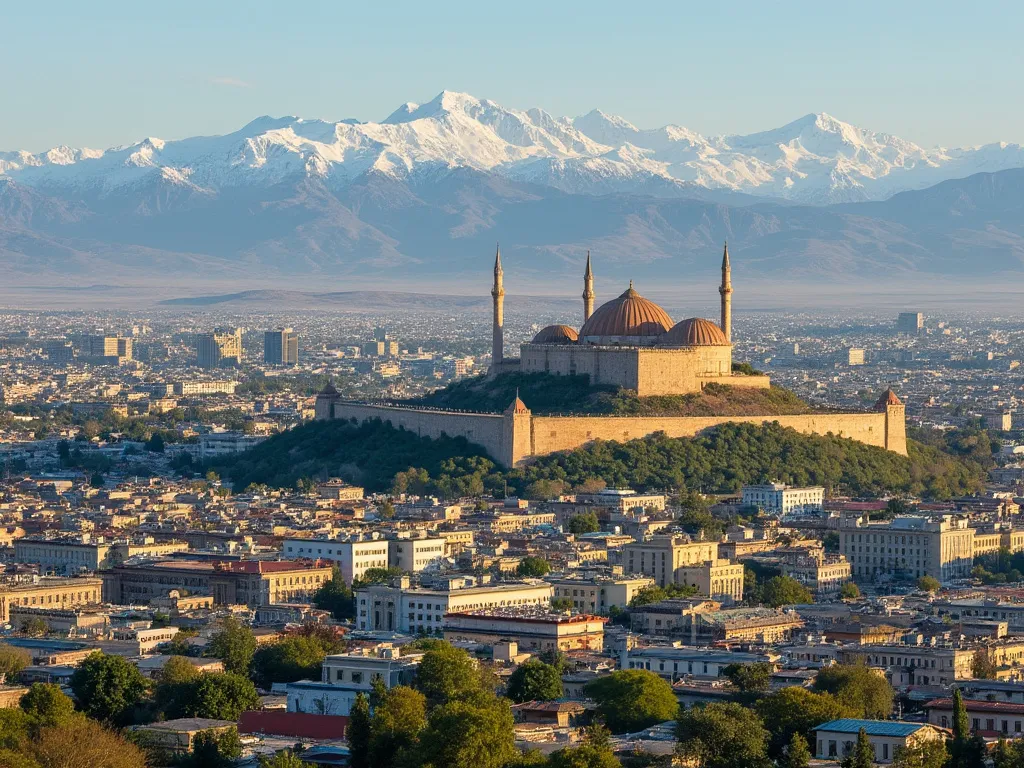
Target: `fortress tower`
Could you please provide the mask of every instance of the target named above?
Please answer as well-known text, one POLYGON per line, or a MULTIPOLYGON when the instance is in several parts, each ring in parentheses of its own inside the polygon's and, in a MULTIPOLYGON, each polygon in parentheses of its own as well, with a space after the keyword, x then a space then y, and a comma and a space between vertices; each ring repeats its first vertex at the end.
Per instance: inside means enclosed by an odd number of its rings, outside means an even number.
POLYGON ((722 282, 719 290, 721 298, 721 318, 720 327, 724 334, 727 341, 731 342, 731 295, 733 291, 731 284, 731 268, 727 243, 725 242, 722 264, 722 282))
POLYGON ((496 370, 503 360, 503 307, 505 292, 503 286, 503 273, 500 256, 500 244, 497 248, 494 269, 494 280, 491 293, 493 300, 492 345, 492 369, 496 370))
POLYGON ((584 291, 582 295, 584 306, 584 322, 590 319, 593 312, 595 294, 593 286, 593 275, 591 265, 590 252, 588 249, 586 266, 584 278, 584 291))

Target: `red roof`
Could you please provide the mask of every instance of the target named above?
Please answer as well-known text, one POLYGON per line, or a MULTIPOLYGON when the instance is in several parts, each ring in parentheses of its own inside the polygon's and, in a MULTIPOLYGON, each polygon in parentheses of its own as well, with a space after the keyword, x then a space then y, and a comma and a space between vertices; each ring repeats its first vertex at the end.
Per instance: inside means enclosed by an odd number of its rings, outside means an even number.
POLYGON ((344 739, 349 718, 345 716, 263 710, 244 712, 239 720, 238 727, 239 732, 245 734, 257 734, 325 740, 344 739))
POLYGON ((878 400, 875 405, 876 409, 881 410, 889 406, 903 405, 902 401, 898 398, 891 388, 886 390, 878 400))

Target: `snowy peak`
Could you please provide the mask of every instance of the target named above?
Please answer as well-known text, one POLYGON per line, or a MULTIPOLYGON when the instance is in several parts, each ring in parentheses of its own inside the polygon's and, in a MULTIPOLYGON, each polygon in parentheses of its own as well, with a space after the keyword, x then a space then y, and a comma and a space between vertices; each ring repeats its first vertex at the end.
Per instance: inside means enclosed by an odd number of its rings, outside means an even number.
POLYGON ((26 186, 104 195, 150 180, 193 187, 210 194, 232 187, 268 187, 289 179, 316 178, 338 191, 370 171, 396 178, 421 177, 429 182, 455 169, 464 168, 556 187, 577 194, 639 193, 661 196, 691 196, 700 188, 774 197, 812 204, 883 199, 900 192, 979 172, 1024 167, 1024 151, 1015 143, 956 149, 926 149, 896 136, 865 130, 825 113, 811 113, 775 129, 744 135, 706 137, 679 124, 642 130, 624 118, 596 109, 576 118, 558 117, 538 108, 514 109, 458 91, 443 91, 426 103, 406 102, 380 123, 262 116, 230 134, 168 141, 150 137, 132 145, 103 151, 60 146, 43 153, 0 152, 0 173, 26 186))

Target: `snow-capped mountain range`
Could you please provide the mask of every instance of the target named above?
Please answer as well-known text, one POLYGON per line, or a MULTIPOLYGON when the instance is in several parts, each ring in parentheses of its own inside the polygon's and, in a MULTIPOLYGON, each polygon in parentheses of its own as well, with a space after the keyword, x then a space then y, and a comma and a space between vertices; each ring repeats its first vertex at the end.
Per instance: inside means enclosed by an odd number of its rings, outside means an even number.
POLYGON ((639 194, 665 198, 708 198, 709 193, 737 193, 815 205, 888 199, 894 194, 977 173, 1024 167, 1024 151, 1020 145, 1003 143, 956 149, 927 149, 892 135, 864 130, 825 114, 810 114, 774 130, 742 136, 706 137, 677 125, 643 131, 624 119, 595 110, 578 118, 555 117, 540 109, 515 110, 461 93, 444 91, 427 104, 405 104, 381 122, 307 120, 295 117, 260 117, 232 134, 170 141, 149 138, 129 146, 103 150, 58 147, 43 153, 0 152, 0 177, 60 198, 101 198, 157 182, 190 194, 215 196, 229 188, 266 188, 301 177, 318 179, 334 193, 373 173, 412 184, 459 169, 470 169, 514 181, 547 186, 574 195, 639 194))

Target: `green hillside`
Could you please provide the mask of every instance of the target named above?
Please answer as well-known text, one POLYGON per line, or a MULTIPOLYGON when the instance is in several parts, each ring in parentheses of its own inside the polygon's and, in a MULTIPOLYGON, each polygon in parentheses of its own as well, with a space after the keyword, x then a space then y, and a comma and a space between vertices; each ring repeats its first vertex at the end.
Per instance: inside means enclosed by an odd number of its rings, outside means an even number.
POLYGON ((980 490, 985 469, 974 460, 955 457, 934 447, 910 441, 909 458, 845 438, 802 434, 779 425, 724 424, 692 438, 672 438, 657 434, 623 443, 598 441, 582 448, 538 458, 526 467, 507 471, 495 465, 480 448, 461 438, 426 439, 377 421, 357 425, 347 421, 312 422, 273 437, 246 453, 220 460, 211 467, 234 482, 236 489, 260 482, 275 487, 291 487, 301 478, 342 477, 374 491, 394 490, 436 494, 448 498, 484 492, 500 495, 507 485, 510 493, 538 498, 600 480, 611 486, 631 487, 641 491, 685 488, 707 492, 735 492, 744 483, 777 481, 799 485, 824 485, 830 492, 871 497, 889 492, 908 493, 938 499, 980 490))
POLYGON ((639 397, 631 391, 611 386, 591 386, 588 375, 562 376, 540 373, 505 373, 490 379, 481 376, 456 382, 408 403, 472 411, 499 412, 505 410, 517 394, 535 414, 576 413, 624 415, 723 416, 748 415, 787 415, 813 412, 814 408, 788 390, 780 388, 758 389, 710 384, 700 393, 672 396, 639 397))

